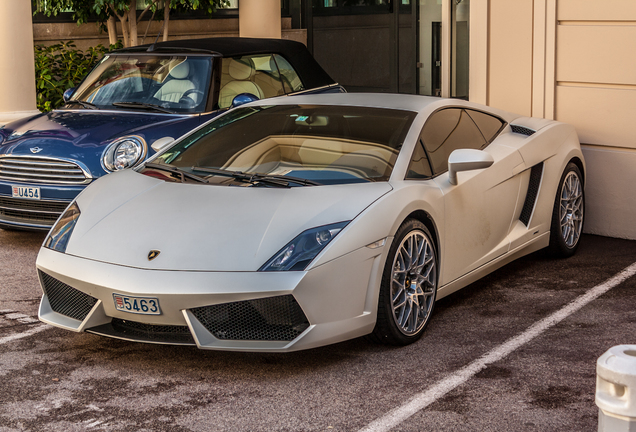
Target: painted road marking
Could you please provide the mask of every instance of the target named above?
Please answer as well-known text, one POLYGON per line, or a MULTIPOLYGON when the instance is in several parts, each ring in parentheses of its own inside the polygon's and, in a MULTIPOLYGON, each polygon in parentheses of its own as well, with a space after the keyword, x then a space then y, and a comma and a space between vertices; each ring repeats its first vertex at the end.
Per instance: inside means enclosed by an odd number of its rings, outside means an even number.
POLYGON ((633 263, 618 274, 591 289, 551 315, 535 323, 525 331, 500 345, 461 369, 443 379, 425 391, 416 395, 405 404, 395 409, 361 429, 360 432, 384 432, 390 430, 424 408, 441 398, 454 389, 467 381, 490 364, 498 361, 579 310, 589 303, 636 274, 636 263, 633 263))
POLYGON ((51 327, 45 324, 44 324, 33 327, 29 328, 30 329, 21 333, 14 334, 0 338, 0 345, 16 340, 33 335, 51 327))
POLYGON ((40 321, 27 315, 19 313, 7 313, 9 314, 4 315, 4 317, 13 320, 17 320, 18 322, 25 323, 35 323, 40 321))
MULTIPOLYGON (((42 331, 50 327, 48 325, 42 324, 42 325, 31 327, 27 330, 21 333, 14 334, 10 335, 0 338, 0 345, 16 340, 33 335, 42 331)), ((40 321, 27 315, 16 312, 12 310, 2 310, 0 313, 5 314, 4 318, 11 320, 17 321, 24 324, 32 324, 40 321)))

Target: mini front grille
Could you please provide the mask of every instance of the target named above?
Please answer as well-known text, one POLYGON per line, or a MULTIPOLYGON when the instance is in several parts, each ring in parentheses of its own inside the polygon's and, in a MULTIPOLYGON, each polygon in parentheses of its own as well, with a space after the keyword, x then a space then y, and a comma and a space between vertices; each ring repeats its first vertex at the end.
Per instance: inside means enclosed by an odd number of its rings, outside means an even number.
POLYGON ((35 183, 60 184, 86 184, 92 179, 86 175, 86 172, 75 163, 52 158, 31 157, 4 156, 0 158, 0 178, 5 180, 35 183))
POLYGON ((513 133, 521 134, 524 135, 529 136, 533 135, 536 131, 532 129, 523 126, 511 124, 511 129, 513 133))
POLYGON ((69 204, 68 202, 58 201, 49 201, 27 200, 17 199, 4 197, 0 197, 0 221, 5 220, 7 221, 40 224, 45 225, 52 225, 69 204))
POLYGON ((216 338, 224 340, 284 341, 290 341, 296 338, 309 327, 309 321, 292 295, 285 295, 260 299, 221 304, 190 309, 193 314, 207 330, 211 332, 216 338))
POLYGON ((522 223, 527 226, 533 211, 538 193, 539 188, 541 181, 543 169, 543 162, 532 167, 530 174, 530 178, 527 192, 524 204, 519 218, 522 223))
POLYGON ((53 311, 77 320, 83 321, 97 302, 96 298, 77 290, 66 284, 41 271, 38 271, 44 292, 47 296, 50 304, 53 311))
POLYGON ((148 341, 153 341, 165 343, 177 343, 194 344, 194 340, 188 327, 187 326, 165 325, 155 325, 114 318, 110 324, 118 337, 134 339, 140 339, 148 341))

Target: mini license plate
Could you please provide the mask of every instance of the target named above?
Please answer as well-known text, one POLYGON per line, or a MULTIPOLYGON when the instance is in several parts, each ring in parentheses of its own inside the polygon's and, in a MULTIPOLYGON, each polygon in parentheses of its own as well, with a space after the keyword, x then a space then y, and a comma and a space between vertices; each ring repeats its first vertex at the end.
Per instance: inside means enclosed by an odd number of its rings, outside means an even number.
POLYGON ((113 294, 114 301, 116 309, 121 311, 139 314, 160 315, 161 311, 159 306, 159 302, 157 298, 147 297, 135 297, 117 294, 113 294))
POLYGON ((40 191, 39 187, 12 186, 12 197, 17 198, 39 200, 41 199, 40 191))

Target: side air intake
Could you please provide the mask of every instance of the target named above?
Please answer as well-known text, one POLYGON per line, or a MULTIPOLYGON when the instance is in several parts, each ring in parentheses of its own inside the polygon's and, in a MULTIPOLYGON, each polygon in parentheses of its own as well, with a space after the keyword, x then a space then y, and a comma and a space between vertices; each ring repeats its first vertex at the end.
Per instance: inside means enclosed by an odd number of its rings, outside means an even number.
POLYGON ((520 135, 530 136, 537 132, 536 131, 532 129, 523 126, 511 124, 511 128, 513 133, 522 134, 520 135))
POLYGON ((519 220, 527 227, 534 208, 538 194, 539 188, 541 181, 543 169, 543 162, 531 167, 530 179, 526 196, 519 220))

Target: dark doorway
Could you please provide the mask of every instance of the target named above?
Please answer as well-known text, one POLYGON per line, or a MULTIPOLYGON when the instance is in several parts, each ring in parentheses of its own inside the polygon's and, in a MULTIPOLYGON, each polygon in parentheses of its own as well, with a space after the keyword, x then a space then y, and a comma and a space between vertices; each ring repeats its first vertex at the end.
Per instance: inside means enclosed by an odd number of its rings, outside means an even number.
POLYGON ((305 0, 306 21, 308 29, 308 45, 315 58, 332 77, 349 91, 416 93, 418 88, 418 76, 417 72, 418 56, 417 0, 305 0))
POLYGON ((436 96, 441 96, 441 40, 442 36, 441 29, 441 22, 433 22, 432 25, 431 62, 431 74, 432 90, 431 95, 436 96))

